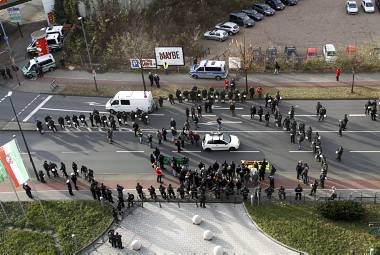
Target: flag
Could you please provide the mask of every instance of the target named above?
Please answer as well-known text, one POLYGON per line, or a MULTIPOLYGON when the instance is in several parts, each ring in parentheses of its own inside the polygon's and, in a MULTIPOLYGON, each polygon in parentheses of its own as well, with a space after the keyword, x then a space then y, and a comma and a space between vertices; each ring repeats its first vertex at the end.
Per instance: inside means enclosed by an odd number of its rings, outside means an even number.
POLYGON ((3 182, 6 176, 7 176, 5 168, 1 161, 0 162, 0 182, 3 182))
POLYGON ((29 176, 21 157, 20 153, 16 144, 16 142, 13 138, 13 140, 9 142, 1 147, 0 148, 0 160, 15 186, 18 187, 29 179, 29 176))

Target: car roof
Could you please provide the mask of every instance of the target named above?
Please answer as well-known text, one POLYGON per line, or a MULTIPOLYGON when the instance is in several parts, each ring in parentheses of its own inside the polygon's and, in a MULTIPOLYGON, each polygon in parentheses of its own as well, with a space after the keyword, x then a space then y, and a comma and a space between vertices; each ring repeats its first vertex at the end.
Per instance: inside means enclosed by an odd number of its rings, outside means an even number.
POLYGON ((347 3, 355 3, 356 5, 356 1, 354 0, 348 0, 347 3))
POLYGON ((46 40, 52 39, 56 39, 60 36, 56 33, 52 33, 54 34, 47 34, 46 36, 46 40))
POLYGON ((236 23, 227 21, 227 22, 220 23, 220 25, 225 25, 230 26, 234 27, 232 26, 238 25, 236 23))
POLYGON ((335 46, 332 44, 326 44, 325 47, 327 51, 335 51, 335 46))
MULTIPOLYGON (((199 65, 199 67, 223 67, 225 65, 225 61, 208 60, 206 59, 207 60, 202 60, 199 65)), ((223 32, 225 32, 224 30, 223 32)))
POLYGON ((151 96, 151 91, 146 91, 144 94, 144 91, 118 91, 114 97, 116 99, 127 99, 131 98, 136 99, 141 99, 150 98, 151 96), (146 98, 145 96, 146 94, 146 98))
POLYGON ((236 11, 229 14, 231 15, 240 16, 241 17, 245 17, 247 14, 241 11, 236 11))
POLYGON ((62 32, 63 28, 63 26, 50 26, 52 27, 47 27, 41 28, 42 31, 46 31, 47 33, 62 32))
POLYGON ((368 2, 372 3, 372 0, 362 0, 366 3, 370 3, 368 2))
POLYGON ((218 33, 216 32, 222 33, 226 33, 226 31, 219 29, 212 29, 214 30, 210 30, 209 32, 213 32, 218 33))
POLYGON ((206 139, 211 140, 223 140, 224 136, 224 134, 222 133, 209 133, 211 134, 207 134, 205 135, 206 139))

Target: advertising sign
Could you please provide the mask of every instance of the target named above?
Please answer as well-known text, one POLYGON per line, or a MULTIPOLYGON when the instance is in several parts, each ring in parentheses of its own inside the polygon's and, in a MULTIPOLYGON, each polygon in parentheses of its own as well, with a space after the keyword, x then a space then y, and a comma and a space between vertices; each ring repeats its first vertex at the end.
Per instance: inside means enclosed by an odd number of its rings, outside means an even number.
POLYGON ((166 63, 169 66, 181 66, 185 65, 184 60, 183 48, 181 47, 156 47, 155 50, 156 62, 158 66, 162 66, 166 63))
POLYGON ((16 23, 21 22, 21 15, 20 8, 18 7, 10 7, 12 8, 8 8, 7 10, 10 17, 11 22, 12 22, 16 23))
MULTIPOLYGON (((141 59, 142 63, 144 69, 155 69, 157 68, 156 61, 155 59, 141 59)), ((132 69, 136 69, 140 68, 140 60, 138 59, 130 59, 132 69)))

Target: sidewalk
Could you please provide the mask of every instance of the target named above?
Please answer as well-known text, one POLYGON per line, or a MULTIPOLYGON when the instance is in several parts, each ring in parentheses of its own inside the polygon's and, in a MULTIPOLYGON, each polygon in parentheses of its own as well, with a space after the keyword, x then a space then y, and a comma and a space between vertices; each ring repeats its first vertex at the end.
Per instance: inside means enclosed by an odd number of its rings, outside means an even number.
MULTIPOLYGON (((352 75, 349 73, 343 73, 339 82, 335 82, 335 74, 331 73, 286 73, 278 75, 274 75, 271 73, 248 73, 248 85, 275 86, 300 86, 323 87, 347 86, 352 84, 352 75)), ((21 77, 21 86, 18 87, 15 80, 8 81, 0 80, 0 86, 5 85, 16 90, 27 92, 42 93, 52 93, 50 83, 55 79, 59 86, 55 93, 59 93, 63 88, 65 84, 94 85, 93 75, 86 71, 72 71, 59 69, 55 71, 46 73, 43 78, 35 80, 29 80, 21 77)), ((168 75, 160 74, 162 89, 166 86, 174 85, 181 89, 186 88, 190 88, 195 85, 202 87, 224 87, 223 81, 217 81, 213 79, 193 79, 186 73, 179 73, 173 72, 168 75)), ((142 88, 142 80, 140 72, 114 73, 110 72, 96 75, 97 85, 120 85, 137 86, 142 88)), ((377 86, 380 85, 380 73, 361 73, 355 75, 355 85, 377 86)), ((147 69, 145 72, 145 80, 148 90, 150 88, 147 69)), ((240 86, 244 85, 244 79, 240 77, 240 86)), ((235 74, 230 74, 230 77, 235 77, 235 74)))

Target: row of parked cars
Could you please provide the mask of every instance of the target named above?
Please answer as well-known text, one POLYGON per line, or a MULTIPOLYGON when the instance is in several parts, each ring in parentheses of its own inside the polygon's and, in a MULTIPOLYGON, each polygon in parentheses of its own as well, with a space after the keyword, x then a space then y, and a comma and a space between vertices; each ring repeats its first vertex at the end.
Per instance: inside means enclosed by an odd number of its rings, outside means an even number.
MULTIPOLYGON (((346 10, 347 14, 358 14, 359 12, 359 8, 357 3, 356 0, 348 0, 346 3, 346 10)), ((367 13, 374 13, 375 11, 375 5, 373 1, 371 0, 361 0, 361 6, 364 12, 367 13)), ((376 5, 380 12, 380 0, 376 0, 376 5)))
POLYGON ((251 27, 255 26, 255 23, 264 19, 264 16, 273 16, 276 11, 280 11, 284 9, 286 5, 291 6, 298 4, 298 0, 266 0, 265 3, 258 3, 254 4, 249 8, 238 11, 232 12, 229 17, 229 21, 217 24, 213 29, 204 33, 204 38, 212 40, 225 41, 228 37, 238 33, 239 31, 239 26, 246 27, 251 27))

